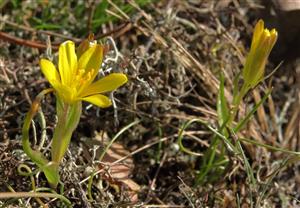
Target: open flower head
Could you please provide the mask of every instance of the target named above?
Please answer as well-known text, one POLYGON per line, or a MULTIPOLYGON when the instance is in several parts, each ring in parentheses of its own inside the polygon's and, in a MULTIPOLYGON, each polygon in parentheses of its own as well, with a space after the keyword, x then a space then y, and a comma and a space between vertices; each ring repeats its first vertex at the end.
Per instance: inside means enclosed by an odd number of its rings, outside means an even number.
POLYGON ((84 47, 79 48, 79 52, 75 53, 75 44, 71 41, 66 41, 60 45, 59 49, 58 66, 58 71, 52 62, 46 59, 40 59, 40 65, 43 73, 54 89, 59 97, 65 102, 69 104, 80 101, 86 101, 100 107, 107 107, 111 105, 111 102, 109 98, 102 93, 111 92, 127 82, 127 76, 121 73, 112 73, 94 82, 103 59, 103 46, 92 42, 85 43, 84 47))
POLYGON ((277 38, 277 31, 274 29, 270 30, 266 28, 264 28, 264 24, 263 20, 259 20, 256 25, 254 31, 250 51, 246 59, 243 71, 243 77, 246 84, 251 88, 255 87, 263 78, 266 64, 268 57, 272 49, 276 42, 277 38))

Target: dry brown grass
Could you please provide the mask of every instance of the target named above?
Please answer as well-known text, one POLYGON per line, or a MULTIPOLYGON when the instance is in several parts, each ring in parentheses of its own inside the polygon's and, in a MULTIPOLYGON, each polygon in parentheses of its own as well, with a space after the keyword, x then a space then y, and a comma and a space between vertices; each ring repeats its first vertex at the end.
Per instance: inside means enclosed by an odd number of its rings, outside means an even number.
MULTIPOLYGON (((201 164, 201 157, 195 157, 180 151, 176 142, 181 124, 196 117, 206 121, 213 126, 217 126, 216 100, 219 84, 219 74, 223 73, 226 80, 226 97, 230 100, 232 96, 233 77, 240 72, 250 41, 253 24, 259 16, 266 15, 269 11, 261 5, 248 2, 240 3, 236 0, 216 1, 192 1, 170 0, 153 3, 141 8, 132 1, 127 1, 137 9, 133 15, 123 14, 119 8, 111 2, 109 14, 119 17, 121 22, 125 22, 126 27, 113 33, 121 55, 118 60, 110 63, 114 70, 127 73, 130 81, 126 86, 114 94, 116 107, 105 110, 86 107, 61 170, 62 180, 65 186, 64 195, 78 207, 133 207, 135 203, 137 207, 238 207, 238 198, 242 207, 250 207, 250 186, 243 163, 234 156, 229 155, 230 162, 222 178, 202 186, 194 186, 195 175, 201 164), (89 201, 87 194, 88 183, 82 181, 91 174, 90 169, 97 167, 97 158, 93 158, 93 148, 97 145, 103 148, 103 142, 94 139, 100 131, 110 139, 122 128, 137 119, 142 121, 122 135, 118 140, 130 153, 134 166, 130 178, 141 187, 136 204, 128 194, 128 187, 111 185, 107 181, 101 184, 102 176, 95 176, 92 190, 94 201, 89 201)), ((48 85, 41 75, 38 63, 39 54, 44 52, 24 46, 20 46, 0 40, 0 128, 0 192, 8 191, 9 185, 16 191, 31 191, 30 178, 18 175, 15 167, 24 162, 34 170, 36 167, 28 161, 21 148, 20 140, 22 120, 34 96, 48 85)), ((300 121, 299 98, 299 77, 298 62, 293 58, 287 62, 269 79, 250 93, 240 109, 241 116, 255 103, 259 101, 268 86, 273 86, 273 94, 239 135, 263 143, 295 151, 299 150, 300 121)), ((258 190, 252 190, 254 202, 262 201, 257 207, 292 207, 299 206, 299 164, 295 162, 281 168, 279 173, 272 175, 278 168, 280 162, 290 155, 270 151, 255 145, 243 144, 248 158, 258 183, 258 190), (264 187, 267 187, 265 198, 260 198, 264 187)), ((201 125, 194 125, 185 133, 189 138, 185 143, 190 149, 201 154, 210 147, 212 133, 201 125)), ((55 123, 53 98, 48 96, 42 107, 47 121, 47 131, 50 136, 55 123)), ((36 175, 37 187, 47 187, 45 179, 42 175, 36 175)), ((268 64, 268 74, 282 59, 277 58, 268 64)), ((61 202, 42 199, 52 207, 61 207, 61 202)), ((103 32, 119 27, 111 23, 103 26, 103 32)), ((55 43, 64 40, 52 34, 55 43)), ((28 202, 35 208, 38 204, 32 199, 28 202)), ((26 204, 26 199, 13 202, 16 206, 22 202, 26 204)), ((47 153, 48 138, 43 148, 47 153)), ((24 38, 28 37, 28 32, 22 31, 24 38)), ((39 33, 37 37, 46 37, 39 33)), ((4 25, 3 32, 7 29, 4 25)), ((275 50, 280 50, 281 45, 275 50)))

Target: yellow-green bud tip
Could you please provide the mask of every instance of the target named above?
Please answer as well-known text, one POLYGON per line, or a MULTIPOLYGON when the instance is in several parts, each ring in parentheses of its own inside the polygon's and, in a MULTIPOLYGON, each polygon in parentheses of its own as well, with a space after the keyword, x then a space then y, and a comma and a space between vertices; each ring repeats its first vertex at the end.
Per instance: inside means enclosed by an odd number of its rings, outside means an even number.
POLYGON ((275 28, 271 30, 264 28, 264 24, 263 20, 259 20, 255 26, 254 33, 253 32, 252 42, 249 54, 247 56, 243 71, 243 76, 245 84, 246 85, 251 88, 255 87, 263 78, 264 74, 265 66, 269 55, 277 39, 278 34, 275 28))

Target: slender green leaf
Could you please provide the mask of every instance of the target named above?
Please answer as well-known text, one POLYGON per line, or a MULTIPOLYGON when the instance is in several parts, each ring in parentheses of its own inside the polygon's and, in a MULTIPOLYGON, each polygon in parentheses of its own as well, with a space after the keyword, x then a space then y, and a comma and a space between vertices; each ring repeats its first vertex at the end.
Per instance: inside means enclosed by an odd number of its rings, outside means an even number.
POLYGON ((268 90, 266 94, 263 97, 253 108, 246 116, 246 117, 239 122, 233 130, 236 133, 237 132, 244 127, 244 126, 249 120, 252 116, 263 103, 264 103, 271 93, 272 91, 270 90, 272 89, 268 90))
POLYGON ((218 121, 220 126, 222 126, 225 121, 227 121, 229 116, 229 111, 225 96, 224 89, 224 77, 221 73, 220 78, 220 83, 218 95, 217 100, 217 105, 218 121))

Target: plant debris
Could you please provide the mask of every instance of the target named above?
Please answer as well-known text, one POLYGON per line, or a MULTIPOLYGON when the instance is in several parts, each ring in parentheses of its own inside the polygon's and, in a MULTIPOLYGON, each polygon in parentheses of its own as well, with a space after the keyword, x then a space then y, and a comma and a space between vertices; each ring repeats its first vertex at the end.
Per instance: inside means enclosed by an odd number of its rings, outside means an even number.
MULTIPOLYGON (((181 151, 177 141, 182 124, 193 119, 200 119, 214 128, 218 126, 216 103, 219 87, 220 73, 224 74, 226 99, 230 100, 234 78, 240 71, 250 44, 253 27, 259 18, 264 19, 267 25, 278 29, 279 38, 266 69, 266 74, 270 74, 283 60, 284 62, 274 74, 248 94, 239 110, 240 119, 263 97, 268 88, 272 86, 272 94, 236 138, 246 138, 256 142, 298 153, 300 132, 299 55, 293 51, 299 43, 299 32, 291 33, 292 40, 287 37, 289 27, 283 27, 279 12, 272 2, 227 0, 223 1, 185 1, 175 0, 148 1, 144 4, 139 1, 97 1, 93 3, 56 1, 32 4, 16 1, 0 3, 2 11, 0 25, 0 192, 33 192, 31 177, 18 174, 17 167, 23 163, 32 169, 34 185, 43 190, 49 188, 45 178, 25 155, 21 146, 21 127, 24 116, 37 93, 49 85, 42 76, 38 63, 40 56, 44 56, 47 51, 32 46, 31 42, 45 44, 49 35, 55 53, 55 46, 70 37, 74 40, 83 39, 91 32, 95 32, 95 38, 104 37, 101 41, 110 45, 103 67, 103 73, 122 72, 127 74, 129 81, 124 88, 109 95, 114 105, 108 109, 99 109, 84 104, 80 123, 72 139, 69 150, 60 167, 61 180, 64 185, 63 190, 54 190, 72 202, 72 207, 255 207, 298 207, 300 198, 298 158, 286 152, 276 151, 242 141, 242 146, 257 183, 254 189, 241 156, 228 153, 229 162, 221 176, 210 174, 204 185, 194 186, 201 165, 202 155, 210 148, 214 134, 204 125, 195 122, 185 130, 183 144, 199 156, 191 155, 181 151), (111 139, 122 129, 137 120, 141 121, 122 133, 100 161, 100 156, 111 139), (28 42, 19 44, 14 38, 19 38, 28 42), (3 34, 12 38, 9 43, 3 34), (88 180, 95 173, 91 184, 88 180)), ((41 129, 39 121, 35 120, 36 137, 31 138, 33 144, 47 155, 51 136, 56 123, 55 106, 51 97, 46 96, 42 106, 47 128, 41 129), (43 129, 48 136, 41 140, 43 129)), ((64 201, 51 198, 34 198, 4 199, 0 198, 0 206, 23 207, 39 207, 42 203, 49 207, 64 207, 64 201)))

